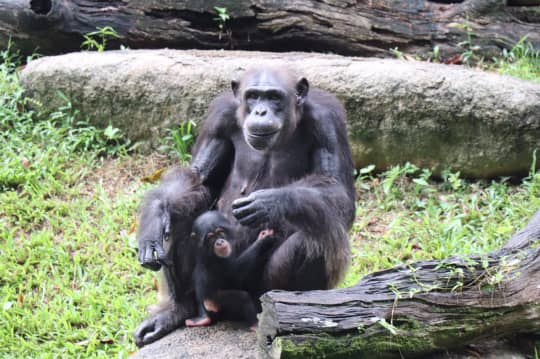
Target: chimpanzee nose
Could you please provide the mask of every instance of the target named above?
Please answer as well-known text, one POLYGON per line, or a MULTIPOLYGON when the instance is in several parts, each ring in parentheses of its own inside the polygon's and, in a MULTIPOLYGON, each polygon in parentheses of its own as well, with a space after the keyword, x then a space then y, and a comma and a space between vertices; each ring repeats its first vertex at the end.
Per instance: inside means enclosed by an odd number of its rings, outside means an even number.
POLYGON ((224 239, 220 238, 218 239, 217 239, 215 243, 217 246, 221 246, 224 245, 224 241, 225 243, 224 239))
POLYGON ((261 116, 265 116, 267 112, 266 108, 262 107, 257 107, 256 109, 255 107, 254 113, 255 111, 255 115, 261 116))

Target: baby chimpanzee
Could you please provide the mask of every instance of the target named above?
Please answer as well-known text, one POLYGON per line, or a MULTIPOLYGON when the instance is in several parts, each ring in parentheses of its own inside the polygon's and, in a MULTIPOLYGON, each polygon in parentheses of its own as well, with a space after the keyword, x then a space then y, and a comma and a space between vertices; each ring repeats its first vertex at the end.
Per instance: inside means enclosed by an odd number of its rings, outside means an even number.
POLYGON ((194 272, 194 280, 198 309, 198 317, 185 320, 186 326, 203 326, 211 324, 212 320, 210 314, 217 314, 228 319, 237 319, 246 321, 254 330, 257 323, 257 299, 252 297, 247 291, 257 286, 262 277, 262 272, 270 255, 274 242, 273 231, 269 229, 261 231, 257 240, 241 253, 237 253, 242 244, 238 242, 234 226, 220 213, 216 211, 211 211, 203 214, 194 221, 192 237, 196 238, 199 248, 196 265, 194 272))

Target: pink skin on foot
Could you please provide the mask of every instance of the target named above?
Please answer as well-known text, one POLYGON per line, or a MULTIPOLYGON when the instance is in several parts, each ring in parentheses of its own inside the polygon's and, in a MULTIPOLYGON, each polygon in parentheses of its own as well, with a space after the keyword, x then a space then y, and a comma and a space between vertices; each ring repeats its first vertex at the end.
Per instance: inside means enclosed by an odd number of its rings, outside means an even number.
POLYGON ((204 317, 196 318, 186 319, 185 323, 186 327, 195 327, 208 326, 212 323, 211 318, 207 316, 208 317, 204 317))

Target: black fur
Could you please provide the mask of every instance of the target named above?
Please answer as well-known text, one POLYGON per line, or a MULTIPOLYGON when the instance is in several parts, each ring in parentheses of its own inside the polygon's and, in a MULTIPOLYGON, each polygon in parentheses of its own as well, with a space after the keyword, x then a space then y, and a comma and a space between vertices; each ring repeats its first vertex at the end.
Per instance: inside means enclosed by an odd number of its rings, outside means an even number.
POLYGON ((310 89, 307 81, 282 68, 264 68, 246 72, 240 81, 233 81, 232 90, 214 99, 193 151, 193 159, 189 169, 179 170, 146 197, 141 214, 139 237, 141 263, 152 270, 163 266, 165 298, 157 311, 141 324, 135 333, 136 344, 144 345, 161 337, 179 326, 196 312, 192 278, 195 247, 189 236, 194 218, 205 210, 215 209, 224 215, 231 224, 240 225, 236 235, 239 248, 247 248, 263 228, 274 228, 278 244, 272 252, 261 276, 259 288, 249 288, 250 294, 256 295, 271 289, 304 290, 331 288, 337 284, 346 270, 350 256, 347 232, 352 223, 355 211, 352 160, 346 134, 344 109, 334 96, 322 90, 310 89))
POLYGON ((269 251, 272 247, 274 242, 272 235, 263 235, 244 250, 238 241, 235 227, 220 213, 216 211, 209 211, 198 217, 193 226, 192 239, 198 242, 198 249, 194 274, 194 281, 199 315, 191 321, 198 321, 208 319, 207 309, 203 305, 204 301, 211 301, 218 309, 221 318, 243 320, 251 325, 256 324, 257 305, 246 290, 252 288, 257 288, 262 275, 262 271, 268 259, 269 251), (231 248, 227 255, 221 255, 215 252, 215 244, 218 240, 223 247, 231 248))

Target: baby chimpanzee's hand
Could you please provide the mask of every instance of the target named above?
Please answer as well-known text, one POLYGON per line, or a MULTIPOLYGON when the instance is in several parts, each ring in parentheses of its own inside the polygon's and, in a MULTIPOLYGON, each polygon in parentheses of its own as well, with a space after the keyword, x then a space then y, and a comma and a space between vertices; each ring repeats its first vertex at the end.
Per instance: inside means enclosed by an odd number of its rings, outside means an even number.
POLYGON ((261 240, 267 238, 267 237, 271 237, 275 234, 274 233, 273 229, 268 228, 263 230, 259 233, 257 240, 261 240))

